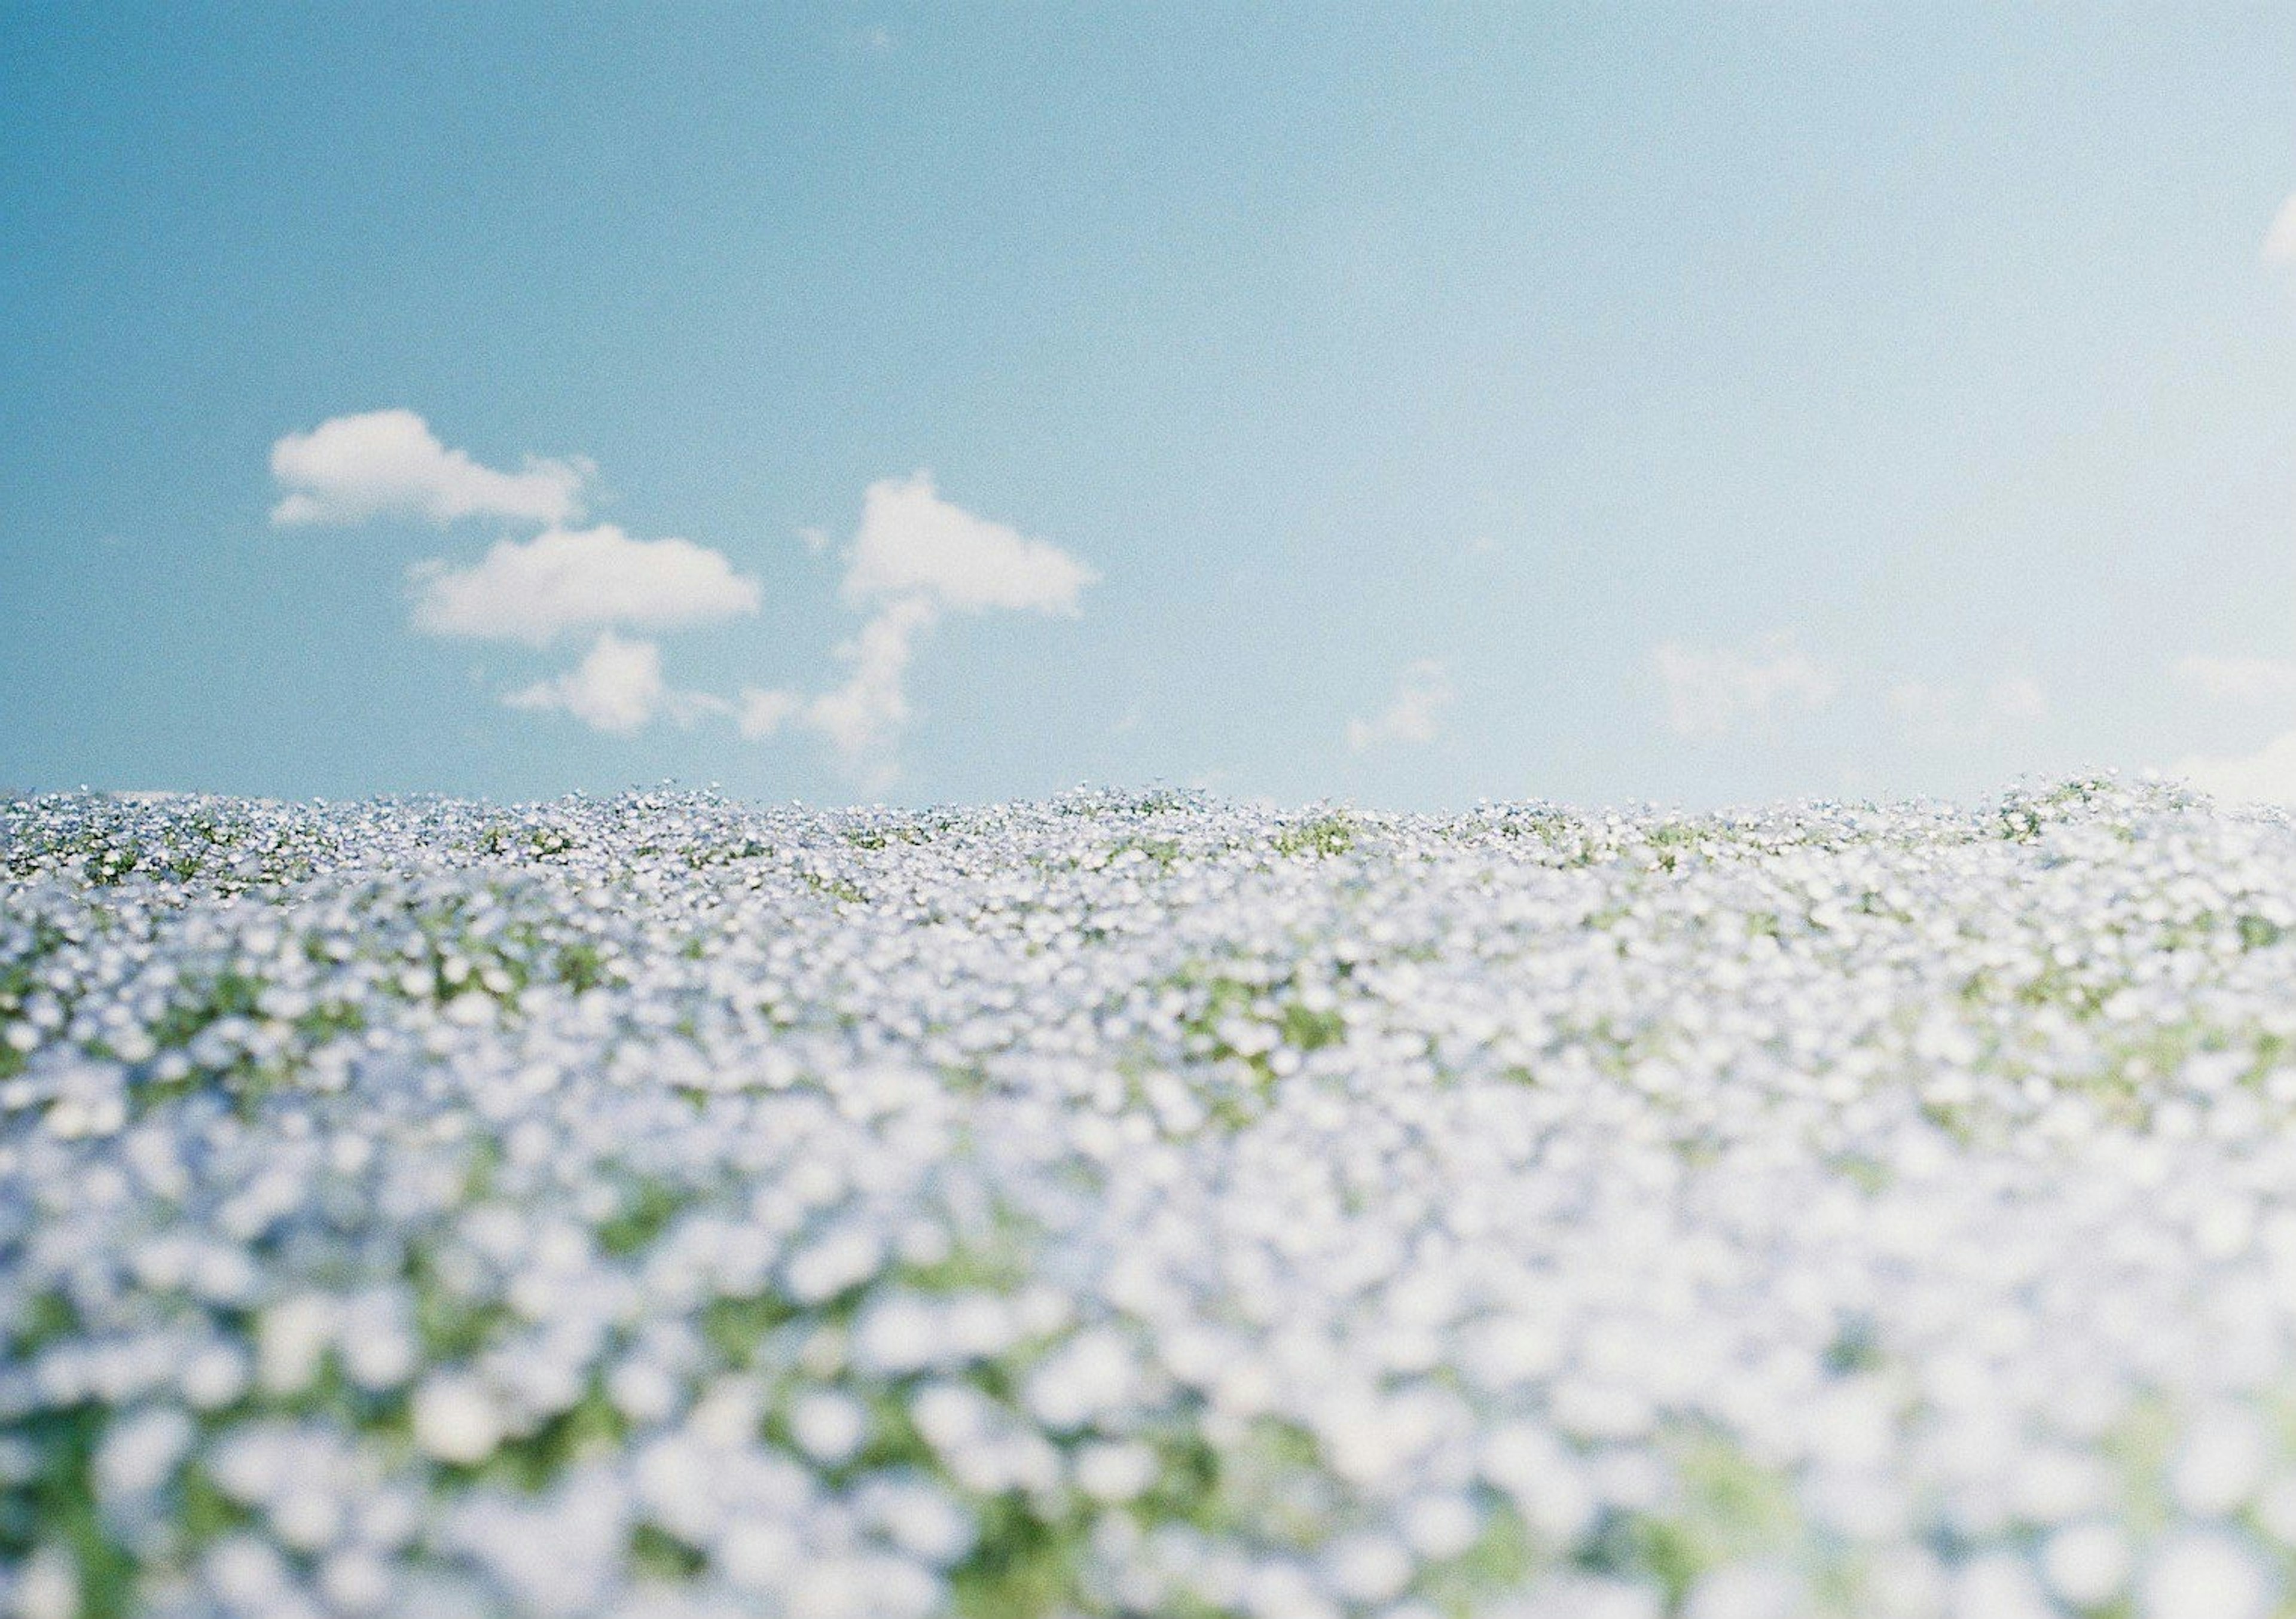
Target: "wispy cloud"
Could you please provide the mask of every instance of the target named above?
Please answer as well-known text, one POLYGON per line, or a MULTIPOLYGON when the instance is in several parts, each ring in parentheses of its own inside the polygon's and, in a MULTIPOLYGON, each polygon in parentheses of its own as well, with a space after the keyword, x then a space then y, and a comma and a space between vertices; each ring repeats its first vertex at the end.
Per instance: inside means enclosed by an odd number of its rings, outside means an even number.
POLYGON ((269 466, 284 495, 271 510, 271 522, 281 527, 351 524, 380 517, 413 517, 443 526, 462 518, 486 516, 548 525, 570 522, 582 514, 584 489, 595 470, 586 460, 528 458, 518 473, 483 467, 462 450, 446 448, 422 417, 410 410, 390 409, 331 418, 308 433, 289 433, 273 445, 269 466))
POLYGON ((723 553, 680 538, 637 541, 611 524, 586 529, 552 528, 526 542, 500 541, 474 566, 456 569, 435 560, 414 570, 416 626, 433 634, 509 640, 542 647, 564 633, 616 626, 660 631, 707 624, 757 613, 762 594, 758 582, 737 573, 723 553))
POLYGON ((947 616, 1004 610, 1075 617, 1083 591, 1098 577, 1090 568, 1057 547, 963 510, 939 495, 929 474, 920 472, 907 478, 882 480, 870 487, 840 591, 848 603, 871 611, 858 631, 834 652, 848 672, 843 683, 812 696, 785 689, 744 691, 738 710, 743 734, 762 739, 794 728, 810 731, 829 743, 850 774, 880 787, 896 777, 898 743, 916 714, 907 691, 911 665, 924 637, 947 616))
MULTIPOLYGON (((2234 755, 2190 755, 2175 762, 2170 773, 2225 800, 2296 805, 2296 730, 2276 735, 2252 753, 2234 755)), ((2170 670, 2177 683, 2205 697, 2221 701, 2285 707, 2296 700, 2296 660, 2259 657, 2224 658, 2196 655, 2178 658, 2170 670)), ((2283 211, 2281 226, 2296 235, 2296 199, 2283 211)))
POLYGON ((2188 756, 2174 764, 2169 773, 2220 798, 2231 801, 2296 805, 2296 732, 2287 732, 2273 739, 2254 753, 2237 756, 2188 756))
POLYGON ((2197 655, 2182 658, 2171 667, 2172 677, 2177 684, 2215 699, 2245 702, 2296 701, 2296 661, 2259 657, 2220 658, 2197 655))
POLYGON ((788 690, 745 689, 739 708, 741 730, 754 740, 768 737, 791 725, 808 729, 826 740, 852 773, 874 786, 889 782, 895 775, 894 750, 914 712, 906 692, 906 675, 920 637, 935 624, 939 612, 928 602, 910 597, 890 604, 869 618, 852 639, 838 646, 834 654, 849 671, 845 683, 809 698, 788 690))
POLYGON ((1456 701, 1456 691, 1445 666, 1439 660, 1422 659, 1404 666, 1387 704, 1373 716, 1350 718, 1345 730, 1349 750, 1358 753, 1386 745, 1430 743, 1438 735, 1444 712, 1456 701))
POLYGON ((1834 673, 1796 648, 1788 637, 1777 636, 1752 645, 1735 648, 1704 648, 1670 642, 1656 647, 1651 655, 1663 687, 1668 723, 1676 734, 1688 740, 1718 740, 1746 729, 1767 725, 1785 714, 1816 712, 1832 701, 1839 688, 1834 673))

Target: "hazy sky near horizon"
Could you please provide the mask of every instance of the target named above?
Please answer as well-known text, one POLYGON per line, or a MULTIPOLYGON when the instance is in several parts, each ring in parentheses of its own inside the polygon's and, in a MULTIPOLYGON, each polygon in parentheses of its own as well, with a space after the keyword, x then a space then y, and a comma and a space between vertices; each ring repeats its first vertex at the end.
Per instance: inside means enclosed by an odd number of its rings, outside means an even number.
POLYGON ((762 798, 978 800, 1160 780, 1234 794, 1394 805, 1970 793, 2087 765, 2190 770, 2228 792, 2296 798, 2296 9, 2282 6, 1728 4, 1431 7, 0 6, 0 788, 190 788, 290 797, 436 790, 520 798, 675 779, 762 798))

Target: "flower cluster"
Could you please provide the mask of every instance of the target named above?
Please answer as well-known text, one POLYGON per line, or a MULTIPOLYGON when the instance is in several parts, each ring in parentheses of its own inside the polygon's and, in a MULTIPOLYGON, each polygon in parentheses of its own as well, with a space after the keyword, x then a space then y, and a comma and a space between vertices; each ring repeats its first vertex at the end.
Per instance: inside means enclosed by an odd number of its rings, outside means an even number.
POLYGON ((767 811, 667 790, 509 810, 424 799, 338 805, 82 795, 0 801, 0 1606, 31 1619, 111 1616, 1177 1615, 1367 1619, 2266 1619, 2296 1592, 2296 828, 2277 813, 2219 810, 2175 788, 2095 779, 1966 807, 1816 805, 1700 817, 1506 805, 1453 817, 1267 811, 1165 793, 931 813, 767 811))

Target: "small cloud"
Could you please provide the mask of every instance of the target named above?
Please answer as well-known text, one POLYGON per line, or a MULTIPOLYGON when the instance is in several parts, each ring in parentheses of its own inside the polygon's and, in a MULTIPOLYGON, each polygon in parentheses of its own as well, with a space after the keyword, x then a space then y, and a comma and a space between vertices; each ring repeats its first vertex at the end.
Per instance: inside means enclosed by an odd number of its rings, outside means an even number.
POLYGON ((632 735, 660 716, 685 724, 702 713, 725 711, 723 699, 670 690, 663 676, 659 647, 649 642, 624 640, 610 631, 603 634, 578 666, 562 676, 510 693, 502 700, 514 709, 564 711, 594 729, 613 735, 632 735))
POLYGON ((555 526, 580 517, 584 489, 595 470, 588 461, 528 458, 520 472, 504 472, 480 465, 463 451, 446 448, 421 416, 409 410, 395 409, 331 418, 308 433, 285 435, 274 444, 269 462, 274 478, 286 493, 271 511, 271 522, 281 527, 349 524, 381 516, 417 517, 442 526, 462 518, 484 515, 555 526))
POLYGON ((2219 658, 2196 655, 2179 658, 2172 667, 2172 678, 2180 685, 2210 698, 2227 701, 2259 702, 2296 700, 2296 661, 2255 657, 2219 658))
POLYGON ((886 479, 869 487, 842 589, 847 601, 858 604, 878 599, 918 596, 954 611, 1024 610, 1073 616, 1082 590, 1098 576, 1089 568, 1049 544, 1026 537, 1010 527, 974 516, 938 495, 930 475, 922 471, 906 479, 886 479))
POLYGON ((1686 739, 1716 740, 1748 726, 1764 725, 1785 712, 1816 712, 1832 700, 1839 688, 1833 675, 1781 636, 1746 648, 1698 648, 1675 642, 1655 647, 1652 658, 1663 683, 1669 724, 1677 734, 1686 739))
POLYGON ((1386 706, 1371 718, 1350 718, 1345 732, 1349 751, 1360 753, 1377 747, 1393 744, 1423 744, 1433 740, 1439 732, 1442 713, 1455 702, 1457 694, 1446 668, 1439 660, 1422 659, 1406 666, 1386 706))
POLYGON ((2217 797, 2228 801, 2296 805, 2296 731, 2276 737, 2253 754, 2230 756, 2191 756, 2176 762, 2169 773, 2217 797))
POLYGON ((2266 263, 2281 266, 2296 266, 2296 194, 2292 194, 2280 209, 2267 232, 2262 250, 2262 257, 2266 263))
POLYGON ((874 786, 888 784, 894 777, 893 751, 914 711, 906 692, 906 675, 919 640, 939 619, 939 609, 929 601, 913 597, 888 604, 867 620, 853 639, 837 647, 835 655, 849 670, 844 683, 809 698, 784 690, 745 690, 739 711, 741 727, 747 737, 763 738, 794 724, 825 739, 851 773, 874 786))
MULTIPOLYGON (((434 558, 410 570, 414 626, 428 634, 545 646, 570 634, 598 634, 583 660, 569 672, 506 694, 512 708, 563 712, 603 732, 628 735, 663 717, 685 724, 705 714, 728 717, 753 739, 800 728, 820 737, 865 780, 890 781, 898 739, 915 715, 907 684, 922 640, 946 617, 1002 611, 1074 617, 1095 571, 1057 547, 942 500, 927 472, 877 482, 865 492, 861 523, 843 557, 842 600, 865 615, 854 635, 833 650, 844 677, 825 691, 745 690, 738 701, 668 687, 656 643, 615 633, 674 631, 758 613, 763 591, 718 551, 682 539, 636 540, 616 526, 577 527, 594 468, 586 459, 528 460, 517 473, 491 469, 442 444, 420 414, 398 408, 338 417, 275 441, 270 468, 283 493, 270 516, 275 525, 348 524, 385 516, 421 518, 442 526, 466 517, 488 517, 534 525, 532 538, 504 538, 468 566, 434 558)), ((808 528, 799 537, 816 555, 832 550, 829 535, 808 528)))
POLYGON ((911 664, 924 637, 947 616, 1001 610, 1075 616, 1083 590, 1098 577, 1093 570, 1059 548, 964 511, 939 495, 928 473, 881 481, 865 490, 861 524, 849 552, 840 592, 847 603, 873 609, 854 637, 834 650, 848 673, 842 683, 812 696, 787 690, 746 690, 737 714, 743 734, 759 740, 795 729, 811 732, 830 744, 851 774, 879 787, 894 779, 897 742, 915 715, 907 691, 911 664))
POLYGON ((635 540, 612 525, 584 529, 551 528, 529 542, 499 541, 476 566, 455 569, 433 560, 416 568, 415 626, 432 634, 512 640, 540 647, 563 633, 616 626, 660 631, 709 623, 758 612, 761 593, 757 581, 737 574, 723 553, 683 539, 635 540))
POLYGON ((744 690, 735 710, 738 727, 743 737, 758 740, 774 735, 802 714, 806 700, 798 693, 783 689, 767 690, 751 688, 744 690))

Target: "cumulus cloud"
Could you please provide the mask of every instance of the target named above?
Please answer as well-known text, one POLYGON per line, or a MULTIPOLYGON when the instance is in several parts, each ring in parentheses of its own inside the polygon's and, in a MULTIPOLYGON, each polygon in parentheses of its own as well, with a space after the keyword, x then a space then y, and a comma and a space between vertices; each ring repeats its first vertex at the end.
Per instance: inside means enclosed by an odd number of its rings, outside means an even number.
POLYGON ((842 588, 846 600, 859 606, 884 599, 921 598, 952 611, 1024 610, 1073 616, 1081 593, 1096 576, 1089 568, 1051 544, 1027 537, 1007 526, 980 518, 939 497, 929 474, 922 471, 906 479, 884 479, 869 487, 842 588))
POLYGON ((615 735, 633 734, 676 705, 664 678, 659 648, 652 642, 624 640, 611 632, 602 634, 580 664, 566 675, 511 693, 504 699, 507 706, 520 709, 562 710, 594 729, 615 735))
POLYGON ((2292 194, 2283 205, 2268 230, 2263 248, 2263 257, 2268 264, 2296 266, 2296 194, 2292 194))
POLYGON ((1350 718, 1345 732, 1349 750, 1359 753, 1386 744, 1426 744, 1437 736, 1443 713, 1456 701, 1456 691, 1444 665, 1439 660, 1422 659, 1406 666, 1387 704, 1374 716, 1350 718))
POLYGON ((2257 702, 2296 700, 2296 661, 2257 657, 2218 658, 2195 655, 2181 658, 2172 666, 2172 676, 2178 684, 2210 698, 2231 701, 2257 702))
POLYGON ((1695 740, 1718 740, 1747 727, 1768 724, 1784 713, 1817 711, 1832 700, 1839 688, 1834 675, 1781 637, 1742 648, 1700 648, 1675 642, 1655 647, 1652 657, 1663 685, 1669 724, 1678 736, 1695 740))
POLYGON ((393 409, 331 418, 308 433, 290 433, 274 443, 269 462, 274 478, 286 493, 270 511, 271 522, 281 527, 349 524, 383 516, 417 517, 442 526, 465 517, 488 516, 547 525, 568 523, 582 515, 584 490, 594 470, 587 461, 528 458, 517 473, 489 469, 439 442, 422 416, 406 409, 393 409))
POLYGON ((2189 756, 2175 763, 2170 773, 2223 800, 2296 805, 2296 731, 2278 735, 2253 754, 2230 756, 2189 756))
MULTIPOLYGON (((587 653, 573 669, 506 694, 512 708, 563 712, 603 732, 628 735, 663 717, 683 724, 706 713, 728 716, 752 739, 799 729, 820 737, 857 776, 890 781, 897 741, 915 715, 907 684, 919 645, 943 618, 998 611, 1073 617, 1096 573, 1063 550, 943 500, 928 472, 879 481, 865 491, 860 524, 843 556, 842 600, 866 618, 833 652, 844 677, 824 691, 747 689, 738 700, 670 688, 654 641, 625 638, 616 631, 668 632, 757 614, 763 592, 720 552, 681 538, 636 539, 613 525, 578 526, 594 467, 586 460, 528 460, 517 473, 491 469, 442 444, 420 414, 399 408, 336 417, 274 444, 270 467, 283 494, 270 514, 275 525, 348 524, 386 516, 422 518, 441 526, 478 515, 532 527, 531 537, 500 539, 475 563, 429 560, 411 570, 414 626, 430 634, 507 641, 541 649, 569 634, 598 633, 587 653)), ((826 552, 829 536, 807 530, 808 549, 826 552)))
POLYGON ((693 626, 758 612, 761 595, 758 582, 737 573, 723 553, 683 539, 636 540, 611 524, 584 529, 550 528, 529 541, 496 543, 476 566, 456 569, 433 560, 416 568, 415 625, 430 634, 516 641, 539 647, 565 633, 615 626, 658 631, 693 626))
POLYGON ((965 511, 939 497, 928 473, 881 481, 865 492, 862 521, 848 553, 840 593, 847 603, 870 610, 857 634, 834 650, 847 675, 841 684, 811 695, 786 689, 746 689, 736 711, 743 734, 758 740, 794 729, 812 732, 831 746, 850 774, 873 786, 887 785, 896 776, 895 748, 916 713, 907 691, 911 666, 922 639, 947 616, 1001 610, 1074 617, 1083 592, 1098 576, 1060 548, 965 511))

